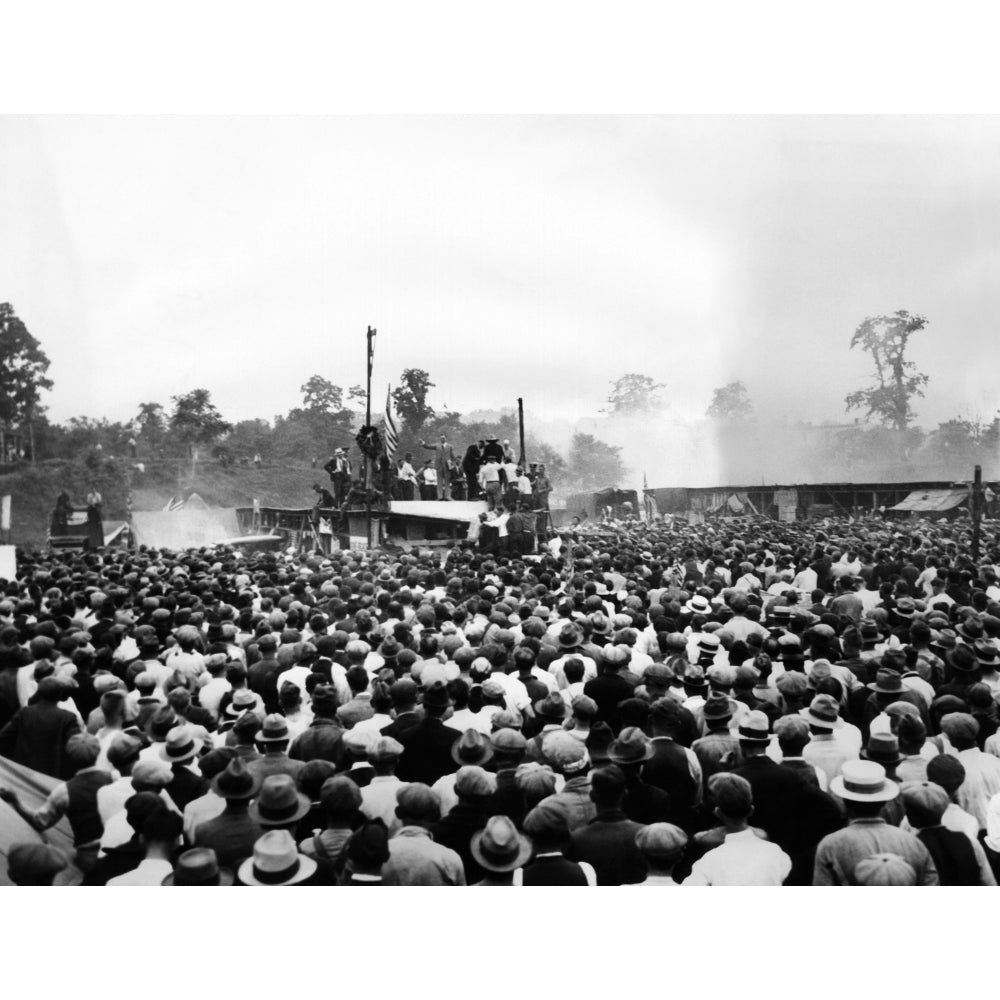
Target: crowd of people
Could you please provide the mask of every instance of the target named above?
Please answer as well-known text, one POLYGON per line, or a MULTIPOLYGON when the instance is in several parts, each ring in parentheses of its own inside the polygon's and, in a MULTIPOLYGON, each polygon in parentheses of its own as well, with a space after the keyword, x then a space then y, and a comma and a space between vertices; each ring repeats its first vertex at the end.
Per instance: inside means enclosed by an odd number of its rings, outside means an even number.
MULTIPOLYGON (((519 464, 508 439, 501 443, 495 435, 471 444, 460 459, 443 434, 436 445, 420 441, 421 448, 434 454, 422 460, 415 459, 412 452, 407 452, 393 461, 383 451, 374 462, 373 485, 382 500, 486 500, 491 511, 502 504, 508 509, 547 510, 552 489, 544 463, 519 464)), ((341 507, 349 498, 354 482, 352 466, 346 450, 340 447, 323 467, 330 477, 331 491, 317 484, 313 487, 322 503, 328 500, 327 506, 341 507)))
POLYGON ((17 579, 5 582, 0 603, 0 757, 48 778, 47 798, 25 802, 12 787, 0 787, 0 827, 34 830, 7 849, 8 878, 16 884, 163 885, 995 885, 1000 868, 1000 546, 996 523, 987 523, 982 557, 972 558, 968 523, 853 519, 787 524, 754 517, 716 518, 698 526, 668 516, 644 523, 633 518, 557 534, 538 554, 484 551, 467 541, 443 552, 247 555, 224 549, 22 554, 17 579), (46 843, 43 832, 61 822, 73 835, 71 856, 46 843))

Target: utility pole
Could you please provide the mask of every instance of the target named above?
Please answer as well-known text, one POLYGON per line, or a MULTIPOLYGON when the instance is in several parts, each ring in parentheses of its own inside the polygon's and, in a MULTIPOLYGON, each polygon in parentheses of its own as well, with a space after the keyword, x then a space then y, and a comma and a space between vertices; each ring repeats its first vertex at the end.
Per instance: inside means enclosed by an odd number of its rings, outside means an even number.
MULTIPOLYGON (((364 457, 365 463, 364 480, 365 484, 366 504, 367 541, 369 550, 374 547, 373 538, 371 491, 372 490, 371 459, 366 450, 364 457)), ((373 366, 375 329, 368 325, 367 332, 367 384, 366 407, 366 428, 371 428, 371 385, 373 366)))
POLYGON ((978 561, 980 553, 980 540, 982 505, 982 470, 981 465, 975 465, 971 503, 972 525, 972 558, 978 561))
POLYGON ((519 465, 526 471, 525 438, 524 425, 523 398, 518 397, 519 440, 520 449, 519 456, 519 465))

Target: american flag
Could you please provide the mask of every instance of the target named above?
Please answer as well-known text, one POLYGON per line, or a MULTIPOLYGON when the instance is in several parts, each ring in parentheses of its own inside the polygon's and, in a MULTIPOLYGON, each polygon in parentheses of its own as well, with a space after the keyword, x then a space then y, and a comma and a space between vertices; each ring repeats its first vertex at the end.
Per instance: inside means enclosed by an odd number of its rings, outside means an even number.
POLYGON ((398 432, 393 412, 391 394, 387 386, 387 395, 385 415, 384 438, 386 454, 389 459, 392 459, 398 444, 398 432))
POLYGON ((165 511, 174 511, 182 509, 185 505, 185 499, 181 496, 173 496, 168 502, 163 509, 165 511))

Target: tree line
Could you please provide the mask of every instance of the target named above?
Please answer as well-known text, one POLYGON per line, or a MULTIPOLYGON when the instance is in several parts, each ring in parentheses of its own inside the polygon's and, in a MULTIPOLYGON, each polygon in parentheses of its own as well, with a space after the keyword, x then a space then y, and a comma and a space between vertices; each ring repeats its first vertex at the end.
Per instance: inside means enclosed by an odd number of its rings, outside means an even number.
MULTIPOLYGON (((358 384, 344 388, 320 374, 311 374, 300 387, 301 404, 270 420, 261 417, 233 422, 226 420, 213 403, 209 389, 201 387, 170 397, 169 403, 143 401, 132 420, 115 422, 100 417, 78 416, 60 424, 49 419, 41 396, 53 389, 47 355, 8 302, 0 304, 0 430, 22 432, 31 443, 27 460, 60 459, 98 461, 102 455, 129 458, 139 462, 188 462, 193 473, 200 461, 208 460, 227 465, 259 460, 266 464, 323 464, 336 446, 350 449, 364 418, 365 393, 358 384)), ((891 315, 868 317, 857 327, 848 347, 868 353, 873 369, 871 384, 846 396, 845 409, 863 411, 863 422, 848 442, 841 434, 838 448, 865 449, 867 441, 890 431, 905 437, 908 450, 923 449, 967 464, 996 453, 1000 442, 1000 414, 988 421, 957 416, 927 433, 915 425, 914 403, 931 380, 906 357, 910 338, 928 325, 925 317, 901 311, 891 315)), ((518 417, 513 407, 479 419, 430 404, 430 391, 436 386, 427 370, 408 368, 401 373, 391 393, 400 431, 397 458, 410 451, 418 465, 429 453, 420 446, 444 436, 460 457, 468 444, 493 435, 518 447, 518 417)), ((629 476, 620 448, 591 434, 576 433, 564 452, 529 432, 526 442, 527 459, 545 463, 551 479, 565 492, 594 490, 626 482, 629 476)), ((648 374, 631 372, 612 380, 603 414, 610 418, 653 414, 663 408, 666 385, 648 374)), ((704 416, 720 425, 754 421, 754 405, 744 382, 735 380, 714 389, 704 416)), ((372 399, 373 422, 380 424, 385 400, 372 399)))

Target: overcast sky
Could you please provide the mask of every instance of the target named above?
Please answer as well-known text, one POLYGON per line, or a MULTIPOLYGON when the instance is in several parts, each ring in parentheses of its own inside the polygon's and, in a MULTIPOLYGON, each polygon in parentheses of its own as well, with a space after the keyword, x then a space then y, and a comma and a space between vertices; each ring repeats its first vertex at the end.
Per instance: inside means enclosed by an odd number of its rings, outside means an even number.
POLYGON ((205 386, 226 418, 272 417, 300 403, 299 385, 316 372, 345 387, 364 380, 364 329, 377 327, 375 400, 406 366, 425 368, 435 383, 431 404, 464 410, 513 404, 518 394, 542 419, 570 419, 597 412, 615 376, 637 370, 666 383, 677 414, 702 416, 714 387, 742 377, 765 416, 844 421, 843 396, 864 384, 868 361, 847 345, 863 317, 902 308, 927 315, 930 325, 912 341, 912 358, 932 379, 917 416, 928 427, 957 414, 990 417, 1000 404, 998 317, 1000 307, 1000 119, 750 118, 0 118, 0 301, 10 301, 48 353, 55 387, 46 400, 56 421, 80 414, 128 420, 140 404, 205 386))

